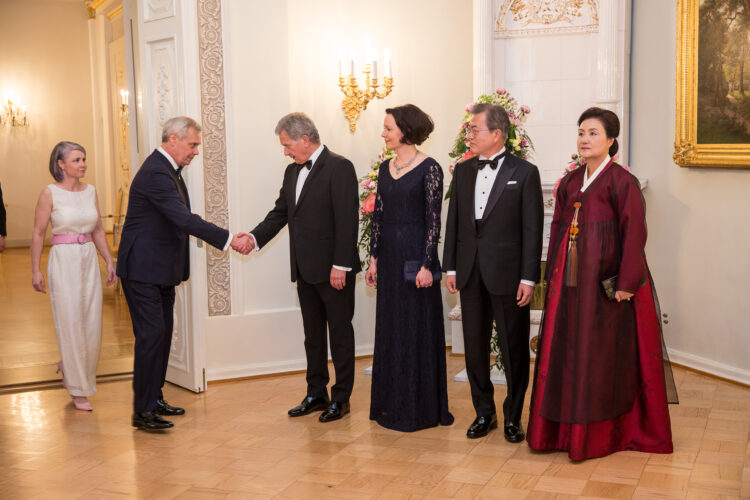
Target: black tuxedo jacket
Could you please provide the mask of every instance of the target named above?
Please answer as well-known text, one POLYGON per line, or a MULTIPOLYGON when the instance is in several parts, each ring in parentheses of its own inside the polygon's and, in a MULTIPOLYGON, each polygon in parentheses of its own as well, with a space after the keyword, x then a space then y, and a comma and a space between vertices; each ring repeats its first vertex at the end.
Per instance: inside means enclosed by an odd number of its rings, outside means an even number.
POLYGON ((453 183, 447 219, 443 261, 443 270, 456 270, 456 286, 460 289, 466 285, 476 261, 486 287, 491 294, 516 294, 520 280, 539 281, 543 223, 543 204, 540 178, 538 170, 534 165, 508 153, 498 173, 482 218, 481 230, 476 224, 474 194, 478 168, 478 156, 457 165, 454 170, 453 183))
POLYGON ((3 200, 2 190, 0 186, 0 236, 7 236, 6 225, 6 211, 3 200))
POLYGON ((358 197, 358 182, 353 164, 345 158, 330 151, 325 146, 307 178, 297 202, 295 198, 298 169, 296 162, 288 165, 285 171, 282 186, 274 207, 261 222, 251 231, 261 249, 285 226, 289 226, 290 244, 291 280, 296 281, 299 273, 306 282, 313 284, 328 282, 333 265, 351 268, 354 273, 359 272, 361 268, 357 247, 359 202, 358 197))
POLYGON ((189 234, 199 238, 221 250, 229 239, 229 232, 190 213, 189 201, 181 194, 177 175, 169 160, 156 149, 144 162, 131 184, 127 211, 118 251, 117 274, 121 278, 153 284, 174 286, 189 278, 189 234))

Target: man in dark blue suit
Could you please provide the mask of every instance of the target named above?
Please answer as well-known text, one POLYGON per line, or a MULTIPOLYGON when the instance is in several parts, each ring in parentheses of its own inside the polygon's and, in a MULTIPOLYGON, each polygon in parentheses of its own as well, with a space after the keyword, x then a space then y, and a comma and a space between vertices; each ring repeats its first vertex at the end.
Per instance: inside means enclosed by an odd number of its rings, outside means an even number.
POLYGON ((189 196, 181 172, 198 153, 201 127, 189 117, 176 117, 165 122, 162 134, 162 145, 147 158, 134 178, 130 188, 129 203, 118 252, 117 274, 120 278, 131 316, 135 338, 133 389, 134 401, 133 426, 144 430, 158 430, 173 427, 172 422, 162 419, 161 415, 183 415, 184 409, 169 405, 164 399, 162 388, 164 384, 172 339, 175 287, 189 278, 189 234, 199 238, 217 248, 226 250, 229 245, 243 253, 249 253, 249 234, 239 234, 233 237, 227 230, 205 221, 197 215, 191 213, 189 196))

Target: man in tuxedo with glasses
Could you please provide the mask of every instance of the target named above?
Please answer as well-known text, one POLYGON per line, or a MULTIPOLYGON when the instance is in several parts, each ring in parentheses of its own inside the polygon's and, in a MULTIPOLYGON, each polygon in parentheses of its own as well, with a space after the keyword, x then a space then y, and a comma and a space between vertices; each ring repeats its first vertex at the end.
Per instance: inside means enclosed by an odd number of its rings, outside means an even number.
POLYGON ((474 106, 467 136, 474 157, 457 165, 454 171, 452 192, 447 219, 443 261, 443 268, 447 273, 446 286, 451 293, 460 290, 466 366, 474 405, 477 417, 466 433, 469 438, 480 438, 497 426, 494 390, 490 377, 490 341, 493 320, 499 331, 500 346, 507 383, 507 395, 503 404, 505 439, 511 442, 521 442, 525 436, 520 419, 529 379, 529 350, 530 304, 535 283, 539 279, 543 224, 543 204, 539 172, 534 165, 508 153, 505 148, 510 121, 502 106, 482 103, 474 106))

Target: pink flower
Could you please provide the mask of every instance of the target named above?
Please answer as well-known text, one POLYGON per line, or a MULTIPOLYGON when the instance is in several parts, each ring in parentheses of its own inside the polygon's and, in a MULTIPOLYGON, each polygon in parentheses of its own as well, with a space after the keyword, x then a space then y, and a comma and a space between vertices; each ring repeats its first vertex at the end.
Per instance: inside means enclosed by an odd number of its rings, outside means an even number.
POLYGON ((516 127, 520 125, 520 121, 518 119, 514 119, 513 122, 514 126, 516 126, 516 127))
POLYGON ((475 104, 473 102, 468 104, 467 103, 465 110, 470 113, 475 104))
POLYGON ((508 91, 504 88, 500 87, 499 86, 496 90, 497 93, 501 95, 508 93, 506 92, 508 91))
POLYGON ((524 137, 521 142, 521 146, 524 147, 526 147, 528 144, 527 140, 524 137))
POLYGON ((464 161, 473 157, 477 155, 476 154, 470 151, 468 151, 464 153, 462 157, 462 161, 464 161))
POLYGON ((531 110, 530 109, 528 106, 524 105, 523 104, 520 108, 521 112, 525 114, 529 114, 531 110))
POLYGON ((361 211, 365 214, 369 214, 373 212, 375 207, 375 201, 376 197, 375 193, 370 193, 363 201, 361 211))

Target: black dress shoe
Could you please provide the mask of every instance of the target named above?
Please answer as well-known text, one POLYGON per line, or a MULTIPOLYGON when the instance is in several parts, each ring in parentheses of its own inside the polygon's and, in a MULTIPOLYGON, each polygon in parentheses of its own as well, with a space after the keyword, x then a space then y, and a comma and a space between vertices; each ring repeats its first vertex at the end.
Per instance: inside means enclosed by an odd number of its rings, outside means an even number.
POLYGON ((467 431, 467 437, 472 439, 481 437, 487 435, 491 429, 497 428, 497 418, 496 413, 488 416, 483 416, 477 417, 467 431))
POLYGON ((184 415, 185 411, 183 408, 171 406, 166 401, 162 399, 157 399, 155 413, 162 415, 172 416, 179 415, 184 415))
POLYGON ((350 404, 347 402, 342 403, 334 401, 323 411, 319 418, 319 422, 328 422, 340 419, 345 415, 350 412, 350 404))
POLYGON ((523 441, 525 438, 525 434, 523 429, 519 422, 518 424, 510 423, 504 426, 504 435, 506 440, 512 443, 517 443, 523 441))
POLYGON ((162 418, 155 412, 137 412, 132 415, 132 425, 137 428, 149 431, 161 430, 173 427, 173 423, 162 418))
POLYGON ((327 398, 306 396, 299 405, 289 410, 287 414, 291 417, 296 417, 306 415, 314 411, 325 410, 328 406, 329 402, 327 398))

